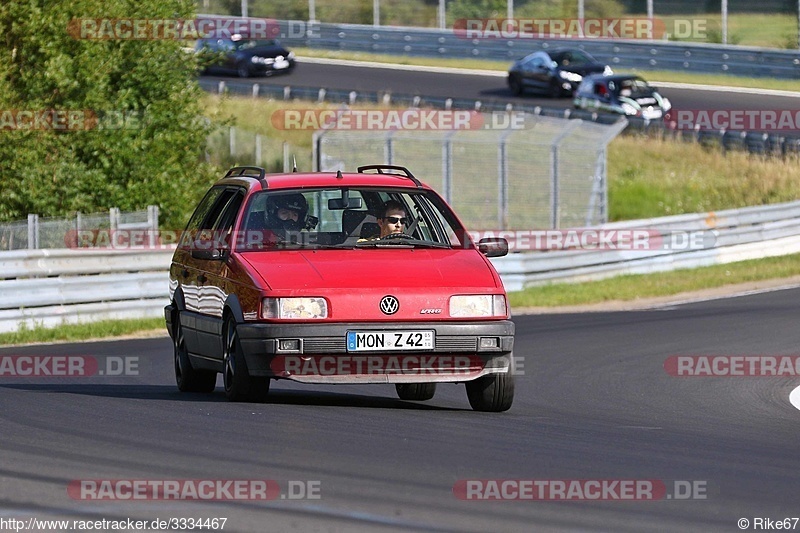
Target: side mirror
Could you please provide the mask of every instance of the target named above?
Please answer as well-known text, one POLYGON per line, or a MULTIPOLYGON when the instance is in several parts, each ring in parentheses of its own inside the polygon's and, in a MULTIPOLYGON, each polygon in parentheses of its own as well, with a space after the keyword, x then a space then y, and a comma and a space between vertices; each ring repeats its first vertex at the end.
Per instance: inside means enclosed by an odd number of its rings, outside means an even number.
POLYGON ((503 238, 483 238, 478 243, 478 250, 487 257, 501 257, 508 254, 509 248, 507 240, 503 238))

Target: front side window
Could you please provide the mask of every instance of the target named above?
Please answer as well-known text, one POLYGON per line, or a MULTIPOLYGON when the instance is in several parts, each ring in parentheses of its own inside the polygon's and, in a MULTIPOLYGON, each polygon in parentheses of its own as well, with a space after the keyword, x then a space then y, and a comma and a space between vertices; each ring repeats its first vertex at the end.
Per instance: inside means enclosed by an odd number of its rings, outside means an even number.
POLYGON ((374 188, 342 188, 272 192, 266 191, 254 194, 247 204, 237 239, 241 251, 269 250, 289 248, 381 248, 391 246, 446 248, 465 246, 465 233, 448 206, 436 195, 429 192, 374 188))

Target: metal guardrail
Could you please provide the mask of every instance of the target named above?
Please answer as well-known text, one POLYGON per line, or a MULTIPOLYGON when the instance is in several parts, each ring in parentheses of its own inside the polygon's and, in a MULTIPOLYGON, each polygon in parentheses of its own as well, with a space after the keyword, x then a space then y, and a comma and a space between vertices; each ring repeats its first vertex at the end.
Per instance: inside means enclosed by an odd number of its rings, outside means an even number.
MULTIPOLYGON (((468 109, 486 112, 519 111, 556 118, 573 118, 610 125, 620 119, 620 115, 575 109, 551 108, 528 104, 513 104, 496 100, 475 100, 393 93, 330 89, 322 87, 308 87, 261 85, 252 81, 219 81, 200 78, 199 84, 204 90, 214 93, 227 93, 236 95, 288 100, 297 99, 321 102, 325 101, 350 105, 358 103, 420 107, 428 107, 440 109, 468 109)), ((656 135, 673 136, 699 143, 717 145, 723 150, 744 150, 752 153, 768 155, 800 154, 800 136, 759 132, 714 130, 678 131, 668 128, 662 120, 649 120, 638 117, 625 117, 628 122, 627 129, 656 135)))
POLYGON ((289 46, 299 46, 320 49, 416 56, 483 59, 509 61, 522 57, 532 52, 557 47, 576 47, 586 51, 617 69, 643 68, 678 71, 789 79, 800 79, 800 50, 780 50, 764 48, 698 43, 652 41, 634 41, 575 39, 467 39, 452 30, 401 27, 322 23, 307 28, 312 32, 297 32, 299 21, 278 21, 283 43, 289 46))
POLYGON ((167 249, 147 252, 89 249, 43 249, 0 252, 0 276, 7 279, 0 279, 0 332, 16 331, 22 323, 29 329, 37 326, 52 327, 67 323, 85 322, 108 319, 159 317, 168 301, 168 270, 173 250, 167 249))
MULTIPOLYGON (((27 250, 0 252, 0 271, 5 279, 0 279, 0 332, 16 331, 23 322, 29 328, 38 325, 50 327, 62 324, 107 319, 160 317, 168 300, 168 270, 173 249, 151 251, 65 250, 27 250)), ((694 250, 607 250, 603 251, 571 250, 519 253, 493 259, 507 290, 514 291, 535 285, 554 282, 573 282, 601 279, 619 275, 658 272, 719 264, 764 257, 800 253, 800 201, 788 203, 714 212, 610 223, 596 229, 647 229, 660 231, 713 232, 715 242, 713 247, 694 250)))
POLYGON ((610 223, 597 227, 604 230, 642 229, 656 230, 667 235, 671 232, 683 232, 690 239, 701 234, 706 236, 703 242, 709 242, 708 235, 713 235, 713 246, 703 248, 635 250, 626 249, 586 250, 560 250, 514 254, 492 260, 502 277, 507 290, 512 291, 554 282, 575 282, 595 280, 626 274, 641 274, 712 265, 757 258, 800 253, 800 201, 789 203, 721 211, 610 223))

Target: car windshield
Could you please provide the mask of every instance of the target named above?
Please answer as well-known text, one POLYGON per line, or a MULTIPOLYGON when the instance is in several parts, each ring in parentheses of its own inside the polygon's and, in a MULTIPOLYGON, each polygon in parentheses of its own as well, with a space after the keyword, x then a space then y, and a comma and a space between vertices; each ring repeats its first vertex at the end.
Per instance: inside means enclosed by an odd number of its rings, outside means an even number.
POLYGON ((240 223, 236 246, 239 251, 270 251, 290 248, 295 249, 359 248, 372 249, 394 247, 452 248, 468 246, 469 238, 447 205, 436 195, 426 191, 371 188, 333 188, 331 189, 287 191, 266 191, 254 194, 248 202, 240 223), (387 206, 386 218, 380 218, 387 206))

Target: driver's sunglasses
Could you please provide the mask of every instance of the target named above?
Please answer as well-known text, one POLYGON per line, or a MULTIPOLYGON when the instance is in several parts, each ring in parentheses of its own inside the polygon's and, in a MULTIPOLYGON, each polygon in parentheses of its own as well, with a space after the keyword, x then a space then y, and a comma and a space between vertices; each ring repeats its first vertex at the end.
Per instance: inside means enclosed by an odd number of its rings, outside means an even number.
POLYGON ((406 226, 408 219, 405 217, 388 216, 383 218, 391 224, 395 224, 399 223, 406 226))

